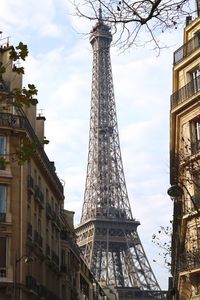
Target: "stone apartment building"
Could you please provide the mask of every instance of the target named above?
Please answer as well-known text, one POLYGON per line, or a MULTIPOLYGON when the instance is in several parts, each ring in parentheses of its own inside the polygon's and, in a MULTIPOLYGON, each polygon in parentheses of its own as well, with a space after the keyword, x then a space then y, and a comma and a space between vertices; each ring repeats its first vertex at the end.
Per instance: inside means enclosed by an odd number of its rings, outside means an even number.
POLYGON ((170 175, 171 187, 168 192, 174 202, 173 228, 172 245, 172 269, 173 281, 171 293, 172 299, 188 300, 189 299, 200 299, 200 101, 200 17, 193 19, 187 16, 183 37, 183 44, 174 54, 173 79, 173 93, 171 97, 170 126, 170 175))
POLYGON ((14 89, 22 89, 22 75, 17 72, 17 68, 10 57, 10 52, 12 48, 7 42, 0 45, 0 58, 1 66, 6 66, 5 71, 0 78, 0 300, 34 300, 38 299, 65 300, 82 299, 86 300, 99 299, 105 299, 104 293, 91 274, 83 260, 76 242, 73 225, 73 213, 64 209, 64 200, 63 187, 56 173, 54 163, 50 161, 45 152, 43 143, 45 117, 36 114, 36 105, 19 107, 15 102, 14 89), (32 147, 37 147, 32 153, 32 147))

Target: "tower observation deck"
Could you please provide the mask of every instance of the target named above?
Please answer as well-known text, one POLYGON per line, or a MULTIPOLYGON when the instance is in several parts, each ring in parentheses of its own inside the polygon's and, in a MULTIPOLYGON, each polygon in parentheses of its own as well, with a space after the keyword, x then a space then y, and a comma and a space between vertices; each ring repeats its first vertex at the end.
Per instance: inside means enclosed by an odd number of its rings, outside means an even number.
POLYGON ((76 230, 78 238, 78 244, 82 250, 87 264, 94 275, 97 281, 106 287, 123 288, 133 288, 140 291, 150 291, 155 292, 157 298, 162 299, 159 285, 154 275, 145 253, 141 242, 137 232, 137 228, 140 223, 133 218, 127 192, 121 156, 116 113, 110 55, 110 46, 112 39, 110 28, 100 19, 91 31, 90 42, 93 49, 93 59, 92 82, 90 128, 88 164, 84 200, 81 221, 76 230))

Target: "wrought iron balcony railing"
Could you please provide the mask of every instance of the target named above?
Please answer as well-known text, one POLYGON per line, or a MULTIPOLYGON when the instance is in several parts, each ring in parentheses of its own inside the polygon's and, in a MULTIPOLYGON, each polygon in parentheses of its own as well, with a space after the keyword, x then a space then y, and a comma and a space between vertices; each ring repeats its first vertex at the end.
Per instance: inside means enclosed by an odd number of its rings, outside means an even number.
POLYGON ((5 278, 7 274, 6 272, 6 268, 2 268, 1 266, 0 271, 0 278, 3 278, 1 277, 5 278))
POLYGON ((6 222, 6 213, 4 213, 0 212, 0 222, 6 222))
POLYGON ((195 269, 200 268, 200 249, 193 249, 195 250, 186 253, 181 256, 180 261, 180 270, 181 272, 186 271, 190 271, 195 269))
POLYGON ((60 232, 60 236, 61 240, 65 240, 68 241, 69 240, 69 236, 67 232, 68 231, 63 230, 60 232))
POLYGON ((193 80, 188 83, 177 91, 171 95, 171 109, 175 108, 177 106, 191 97, 200 91, 200 75, 193 80))
POLYGON ((35 230, 34 233, 34 242, 41 248, 42 248, 43 240, 41 236, 38 231, 35 230))
POLYGON ((35 197, 39 202, 42 206, 43 208, 44 204, 44 196, 38 185, 35 185, 34 189, 35 191, 35 197))
POLYGON ((65 264, 61 264, 60 269, 61 272, 66 273, 67 271, 67 265, 65 264))
POLYGON ((27 235, 30 237, 32 237, 32 224, 28 222, 27 225, 27 235))
POLYGON ((35 291, 37 290, 37 283, 35 278, 31 276, 26 276, 26 286, 27 288, 32 290, 35 291))
POLYGON ((196 140, 196 141, 191 143, 191 148, 192 154, 194 154, 200 151, 200 140, 196 140))
POLYGON ((27 180, 28 185, 28 189, 33 192, 34 190, 34 180, 32 176, 30 175, 28 175, 28 182, 27 180))
POLYGON ((52 259, 58 266, 59 264, 59 257, 52 249, 52 259))
POLYGON ((186 43, 183 45, 178 49, 174 52, 174 65, 175 65, 180 62, 186 57, 188 56, 198 48, 200 47, 200 35, 196 35, 186 43))
POLYGON ((54 166, 52 164, 49 160, 43 148, 43 147, 36 134, 25 114, 22 115, 24 116, 18 115, 12 115, 14 114, 0 112, 0 127, 10 127, 14 128, 23 129, 27 131, 33 140, 37 145, 38 146, 38 150, 41 156, 43 161, 47 167, 47 168, 50 172, 53 178, 56 183, 59 190, 63 193, 63 187, 60 181, 55 172, 54 166))
POLYGON ((39 298, 45 299, 58 300, 62 300, 58 296, 49 290, 43 285, 37 282, 36 280, 37 279, 32 276, 26 276, 26 287, 31 290, 37 295, 35 296, 39 296, 39 298))
POLYGON ((49 258, 50 256, 50 247, 47 243, 46 245, 46 254, 49 258))
POLYGON ((47 202, 46 203, 46 214, 48 218, 52 219, 53 215, 52 213, 52 209, 51 205, 47 202))

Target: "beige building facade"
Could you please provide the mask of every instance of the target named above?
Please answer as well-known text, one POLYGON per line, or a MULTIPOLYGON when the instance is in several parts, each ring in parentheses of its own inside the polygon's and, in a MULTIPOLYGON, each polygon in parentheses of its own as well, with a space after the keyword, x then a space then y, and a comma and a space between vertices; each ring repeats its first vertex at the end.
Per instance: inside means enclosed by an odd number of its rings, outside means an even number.
POLYGON ((173 280, 171 292, 171 299, 189 300, 187 299, 200 299, 200 101, 200 18, 198 17, 193 20, 189 17, 186 20, 183 38, 183 44, 174 54, 173 79, 173 93, 171 97, 170 126, 170 174, 171 188, 167 191, 174 201, 173 229, 172 244, 172 270, 173 280))
POLYGON ((64 200, 63 187, 56 173, 54 163, 50 161, 44 150, 44 127, 45 117, 36 114, 36 105, 19 107, 15 102, 14 89, 22 89, 22 75, 17 72, 17 68, 9 57, 12 47, 6 42, 0 46, 0 63, 5 67, 5 71, 0 78, 0 300, 34 300, 38 299, 59 300, 82 300, 105 299, 105 295, 100 287, 95 281, 81 257, 76 241, 73 225, 73 213, 64 209, 64 200))

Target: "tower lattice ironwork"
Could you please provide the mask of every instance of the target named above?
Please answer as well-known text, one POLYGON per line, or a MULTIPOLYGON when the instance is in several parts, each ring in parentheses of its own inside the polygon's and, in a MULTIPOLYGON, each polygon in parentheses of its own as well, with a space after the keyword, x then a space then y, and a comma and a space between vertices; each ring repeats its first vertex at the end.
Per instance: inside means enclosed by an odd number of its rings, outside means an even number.
POLYGON ((86 183, 81 222, 76 231, 78 238, 78 243, 84 254, 85 260, 98 281, 106 286, 129 287, 137 288, 144 290, 160 291, 160 288, 149 263, 137 232, 137 227, 140 223, 133 218, 127 192, 121 157, 114 95, 110 55, 110 45, 112 37, 109 27, 99 18, 99 20, 91 32, 90 42, 93 49, 93 64, 92 81, 91 110, 88 163, 86 183))

